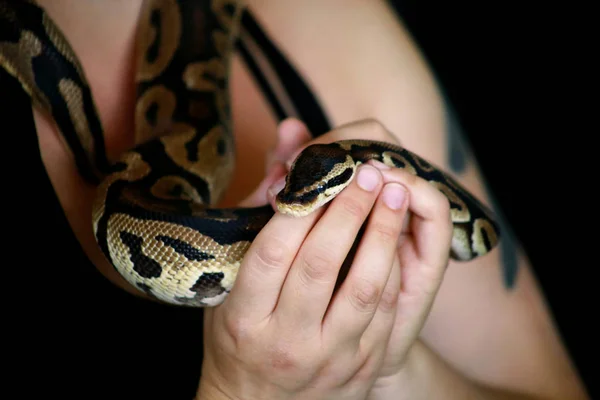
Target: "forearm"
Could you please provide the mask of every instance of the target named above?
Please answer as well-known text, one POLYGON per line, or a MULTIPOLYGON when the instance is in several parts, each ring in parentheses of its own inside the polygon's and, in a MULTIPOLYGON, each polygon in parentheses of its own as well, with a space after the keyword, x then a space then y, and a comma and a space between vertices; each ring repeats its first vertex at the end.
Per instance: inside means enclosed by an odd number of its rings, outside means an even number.
POLYGON ((433 161, 440 162, 445 156, 444 148, 439 144, 445 141, 445 112, 440 94, 432 73, 405 28, 398 20, 386 0, 353 0, 335 1, 307 0, 300 2, 289 0, 246 0, 252 11, 270 36, 307 81, 333 127, 371 117, 382 123, 411 150, 433 161))
MULTIPOLYGON (((449 400, 551 400, 551 399, 528 395, 501 389, 492 388, 476 383, 457 372, 421 342, 417 341, 409 355, 405 366, 401 373, 384 379, 379 379, 373 387, 367 400, 424 400, 441 398, 449 400)), ((232 400, 224 392, 205 380, 201 380, 200 386, 196 400, 232 400)))
POLYGON ((194 400, 230 400, 232 399, 221 392, 213 388, 209 388, 205 389, 204 387, 201 387, 198 392, 197 395, 194 400))
POLYGON ((194 400, 235 400, 225 394, 221 391, 214 387, 202 386, 202 382, 201 385, 194 400))
POLYGON ((417 341, 410 352, 403 370, 398 374, 378 381, 372 389, 368 400, 406 400, 435 399, 442 398, 448 400, 549 400, 551 399, 528 395, 507 390, 493 388, 479 384, 460 374, 428 348, 424 343, 417 341))

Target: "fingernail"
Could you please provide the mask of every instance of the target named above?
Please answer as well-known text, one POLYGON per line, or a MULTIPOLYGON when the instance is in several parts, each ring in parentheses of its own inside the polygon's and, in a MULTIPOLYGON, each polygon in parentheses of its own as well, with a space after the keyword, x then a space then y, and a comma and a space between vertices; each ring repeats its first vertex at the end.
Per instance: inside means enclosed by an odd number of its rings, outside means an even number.
POLYGON ((384 202, 390 209, 395 210, 400 209, 402 206, 406 196, 406 191, 402 185, 395 183, 389 183, 384 187, 382 196, 384 202))
POLYGON ((269 187, 268 192, 271 197, 275 196, 284 188, 285 184, 285 177, 282 177, 269 187))
POLYGON ((372 191, 376 188, 378 184, 380 179, 380 175, 373 167, 366 165, 361 165, 358 172, 357 181, 358 185, 365 191, 372 191))

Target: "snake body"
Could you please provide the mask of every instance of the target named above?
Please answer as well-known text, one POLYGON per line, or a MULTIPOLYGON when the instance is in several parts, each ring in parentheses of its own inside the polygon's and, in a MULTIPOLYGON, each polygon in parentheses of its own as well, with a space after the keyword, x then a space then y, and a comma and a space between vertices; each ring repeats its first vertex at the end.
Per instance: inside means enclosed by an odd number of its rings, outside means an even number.
MULTIPOLYGON (((181 306, 206 307, 221 304, 233 286, 243 257, 253 240, 274 213, 270 206, 250 208, 214 208, 228 186, 233 171, 235 150, 228 91, 228 68, 243 6, 235 2, 223 0, 202 1, 148 0, 140 13, 136 58, 137 103, 135 112, 136 146, 112 161, 106 155, 102 125, 82 66, 66 38, 44 10, 33 1, 0 0, 0 66, 16 78, 31 97, 33 105, 53 118, 82 176, 98 187, 91 222, 98 245, 114 268, 134 287, 163 302, 181 306)), ((279 211, 298 216, 306 215, 329 201, 351 182, 358 165, 372 159, 406 170, 427 180, 449 198, 454 229, 450 257, 465 261, 487 254, 499 241, 499 228, 492 212, 446 173, 410 151, 392 144, 365 140, 348 140, 309 147, 298 156, 287 178, 286 186, 277 197, 279 211)))

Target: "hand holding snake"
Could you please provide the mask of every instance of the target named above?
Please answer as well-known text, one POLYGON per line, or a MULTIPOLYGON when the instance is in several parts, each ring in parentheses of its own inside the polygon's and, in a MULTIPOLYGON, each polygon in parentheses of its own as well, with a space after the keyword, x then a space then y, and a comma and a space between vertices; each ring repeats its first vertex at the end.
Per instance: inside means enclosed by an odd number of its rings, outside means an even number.
MULTIPOLYGON (((234 147, 228 97, 228 64, 242 9, 228 1, 188 2, 171 0, 151 1, 139 19, 136 80, 138 97, 135 115, 137 146, 114 160, 109 160, 105 153, 102 127, 83 68, 61 31, 35 2, 0 0, 0 66, 18 79, 36 107, 54 119, 82 176, 99 187, 91 222, 99 247, 113 266, 131 285, 161 301, 175 305, 203 307, 221 304, 233 286, 244 256, 257 235, 274 214, 270 206, 230 209, 211 209, 223 193, 233 169, 234 147)), ((489 210, 441 170, 407 150, 392 144, 367 140, 347 140, 323 145, 311 146, 299 155, 288 176, 286 187, 277 199, 278 211, 304 217, 330 201, 352 182, 358 166, 370 160, 377 160, 425 179, 447 197, 450 203, 453 226, 451 257, 458 260, 467 260, 487 254, 498 242, 498 226, 489 210)))
MULTIPOLYGON (((359 166, 357 178, 326 207, 302 219, 276 214, 260 232, 246 254, 235 286, 222 306, 205 310, 205 363, 199 392, 207 398, 251 398, 364 399, 375 380, 398 372, 423 325, 445 269, 452 232, 447 199, 426 181, 400 169, 394 169, 377 162, 374 167, 368 164, 359 166), (339 276, 357 234, 363 226, 364 231, 344 280, 340 282, 339 276), (414 216, 409 228, 405 223, 409 210, 414 216), (332 236, 332 229, 340 233, 332 236)), ((369 122, 359 122, 337 128, 326 136, 342 138, 349 133, 368 133, 369 122)))

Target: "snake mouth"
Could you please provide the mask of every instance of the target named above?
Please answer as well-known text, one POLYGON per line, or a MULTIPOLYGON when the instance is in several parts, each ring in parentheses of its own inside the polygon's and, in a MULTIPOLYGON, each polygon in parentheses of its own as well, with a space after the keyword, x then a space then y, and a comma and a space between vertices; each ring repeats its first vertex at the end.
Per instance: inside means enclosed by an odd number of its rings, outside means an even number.
POLYGON ((283 214, 290 215, 296 217, 302 217, 310 214, 313 210, 313 209, 304 205, 296 203, 288 204, 280 203, 278 202, 276 203, 278 211, 283 214))
POLYGON ((310 196, 310 200, 303 196, 291 199, 284 196, 278 196, 275 201, 278 211, 284 214, 296 217, 302 217, 310 214, 334 199, 339 192, 344 188, 341 187, 334 188, 330 188, 319 192, 314 196, 310 196))

